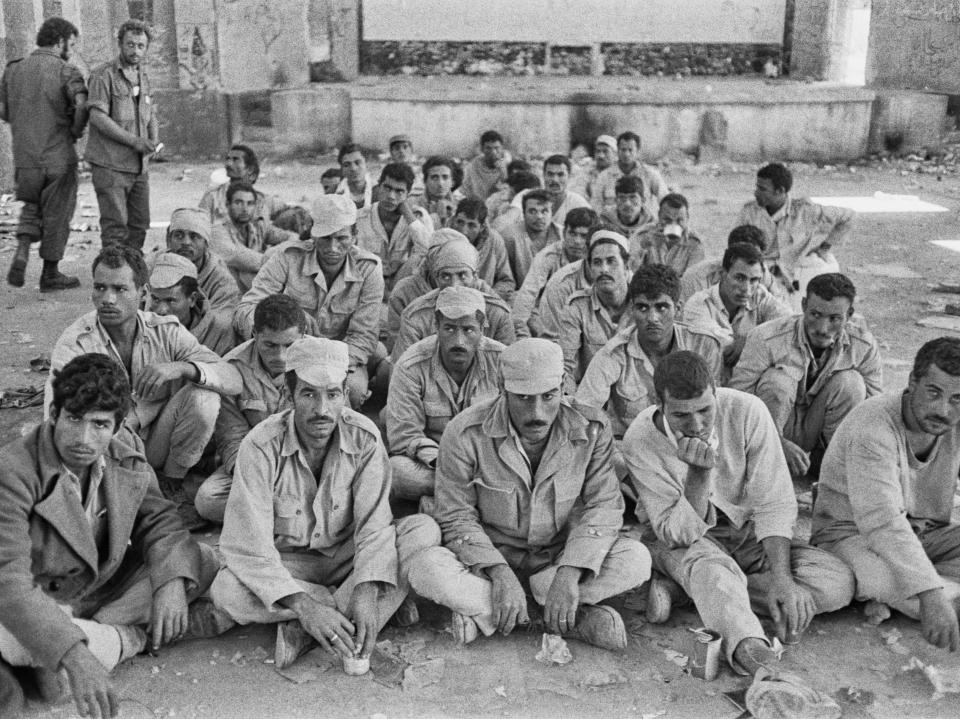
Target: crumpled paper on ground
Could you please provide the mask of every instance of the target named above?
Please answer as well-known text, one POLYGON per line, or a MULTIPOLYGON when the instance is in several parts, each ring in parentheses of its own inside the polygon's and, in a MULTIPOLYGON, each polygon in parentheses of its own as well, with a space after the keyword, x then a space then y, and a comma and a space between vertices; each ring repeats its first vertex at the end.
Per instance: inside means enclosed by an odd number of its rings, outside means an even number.
POLYGON ((544 633, 542 636, 541 648, 536 656, 536 660, 542 663, 547 664, 566 665, 574 659, 564 639, 558 635, 544 633))
POLYGON ((920 669, 930 682, 938 696, 948 693, 960 693, 960 667, 939 667, 933 664, 925 664, 914 655, 903 669, 920 669))

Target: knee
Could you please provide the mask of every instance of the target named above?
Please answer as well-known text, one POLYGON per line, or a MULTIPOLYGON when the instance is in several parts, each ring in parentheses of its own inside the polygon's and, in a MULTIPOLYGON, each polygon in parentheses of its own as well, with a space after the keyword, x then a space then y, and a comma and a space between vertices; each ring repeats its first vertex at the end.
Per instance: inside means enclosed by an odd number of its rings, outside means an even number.
POLYGON ((188 385, 180 390, 178 394, 183 393, 182 401, 184 409, 194 419, 199 422, 202 427, 213 427, 220 411, 221 401, 220 395, 214 391, 193 385, 188 385))
POLYGON ((441 530, 433 518, 425 514, 413 514, 398 520, 396 525, 398 549, 402 545, 404 554, 410 554, 438 546, 441 540, 441 530))
POLYGON ((424 548, 413 557, 406 568, 408 582, 415 591, 422 594, 429 589, 431 585, 435 584, 441 573, 443 567, 456 559, 449 550, 441 546, 435 545, 424 548))
POLYGON ((223 492, 220 479, 219 475, 215 474, 202 483, 197 492, 194 502, 197 513, 205 519, 221 524, 223 523, 228 492, 223 492))
POLYGON ((832 612, 848 606, 855 596, 856 582, 854 572, 843 560, 823 550, 811 549, 811 554, 806 561, 807 567, 803 577, 803 583, 809 589, 816 605, 818 613, 832 612))
POLYGON ((630 588, 637 586, 648 580, 651 576, 652 562, 650 553, 646 546, 638 541, 626 538, 619 538, 610 552, 616 553, 619 566, 616 574, 624 579, 624 583, 630 588))
POLYGON ((825 385, 825 390, 830 392, 831 396, 836 398, 835 403, 854 405, 858 404, 866 398, 866 386, 862 375, 856 370, 850 369, 837 372, 830 377, 825 385))
POLYGON ((797 391, 798 379, 790 375, 785 369, 777 367, 770 367, 761 373, 756 386, 756 394, 766 403, 774 401, 782 405, 788 404, 792 405, 795 401, 797 391))
POLYGON ((746 584, 748 579, 732 557, 720 551, 705 555, 700 555, 690 560, 685 560, 683 564, 683 571, 687 578, 688 586, 702 586, 715 587, 723 583, 729 583, 732 577, 735 581, 746 584))
POLYGON ((195 589, 191 594, 195 597, 204 594, 211 586, 220 569, 220 561, 213 547, 205 544, 199 544, 200 556, 200 568, 197 585, 195 589))

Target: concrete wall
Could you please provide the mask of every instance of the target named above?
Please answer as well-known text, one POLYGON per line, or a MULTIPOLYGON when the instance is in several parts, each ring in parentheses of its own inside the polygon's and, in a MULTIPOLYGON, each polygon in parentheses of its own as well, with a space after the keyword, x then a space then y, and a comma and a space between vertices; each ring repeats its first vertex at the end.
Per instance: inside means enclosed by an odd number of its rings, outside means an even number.
POLYGON ((713 42, 780 43, 783 36, 785 0, 649 0, 642 2, 617 0, 455 0, 363 0, 363 40, 436 40, 474 42, 479 41, 543 41, 561 45, 580 45, 604 42, 713 42))
POLYGON ((228 97, 215 91, 171 90, 156 90, 154 94, 159 126, 159 137, 165 145, 164 155, 186 159, 219 158, 231 142, 228 127, 228 97))
POLYGON ((809 78, 862 86, 865 81, 865 70, 870 30, 871 0, 805 0, 796 2, 792 31, 790 73, 793 78, 809 78))
POLYGON ((346 143, 350 140, 351 124, 351 98, 349 86, 342 84, 315 84, 307 88, 297 88, 278 91, 271 94, 271 119, 275 134, 275 150, 282 155, 294 154, 299 151, 325 151, 346 143))
POLYGON ((946 123, 948 99, 947 95, 893 89, 875 88, 876 98, 874 103, 869 142, 869 152, 880 152, 886 150, 903 153, 907 153, 936 148, 941 145, 946 123))
POLYGON ((873 0, 871 18, 870 41, 866 70, 867 83, 883 87, 930 91, 951 94, 960 94, 960 4, 954 0, 873 0))
POLYGON ((501 89, 471 87, 458 91, 455 85, 445 86, 443 102, 436 101, 437 87, 431 97, 407 84, 352 87, 352 140, 371 147, 382 147, 391 133, 410 132, 416 145, 430 147, 430 151, 470 157, 476 150, 475 143, 481 132, 494 126, 505 136, 508 145, 522 153, 567 152, 574 142, 594 137, 601 132, 613 134, 636 128, 643 138, 643 153, 648 160, 658 158, 674 148, 692 152, 698 147, 703 116, 708 111, 719 112, 728 124, 727 150, 732 158, 751 160, 770 158, 823 162, 862 156, 866 151, 874 93, 870 90, 815 84, 788 83, 767 86, 745 81, 730 81, 716 87, 705 82, 689 81, 682 84, 651 81, 640 89, 618 93, 562 88, 549 91, 534 88, 511 97, 501 89), (384 124, 384 118, 392 118, 388 128, 384 124))

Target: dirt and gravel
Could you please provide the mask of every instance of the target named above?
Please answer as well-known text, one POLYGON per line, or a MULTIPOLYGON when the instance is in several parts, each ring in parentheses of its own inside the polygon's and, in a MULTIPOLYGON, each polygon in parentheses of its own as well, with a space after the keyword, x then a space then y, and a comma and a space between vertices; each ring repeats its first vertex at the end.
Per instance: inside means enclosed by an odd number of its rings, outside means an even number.
MULTIPOLYGON (((690 610, 677 611, 666 626, 644 625, 630 601, 623 611, 633 630, 627 652, 617 655, 571 641, 572 663, 548 667, 536 661, 541 635, 521 632, 458 647, 444 630, 446 612, 421 601, 423 623, 411 629, 387 628, 381 636, 412 670, 402 686, 385 686, 372 675, 351 678, 316 652, 301 660, 287 678, 277 673, 271 663, 274 633, 270 627, 240 627, 215 640, 184 641, 153 656, 143 655, 119 667, 115 675, 125 717, 376 717, 493 716, 514 717, 601 716, 623 718, 737 717, 739 712, 723 694, 743 687, 745 680, 724 669, 717 681, 707 682, 688 676, 681 667, 698 617, 690 610)), ((861 214, 851 241, 836 254, 859 290, 858 306, 881 343, 887 389, 904 386, 912 357, 921 343, 945 331, 916 324, 923 317, 947 318, 942 309, 960 298, 931 291, 937 283, 959 284, 960 254, 930 243, 936 240, 959 240, 960 183, 953 154, 892 161, 879 159, 835 167, 795 166, 797 192, 817 196, 910 194, 948 209, 936 214, 861 214)), ((915 623, 898 616, 878 627, 866 625, 857 607, 816 619, 800 645, 788 650, 782 663, 814 686, 839 699, 847 717, 954 717, 960 714, 960 694, 938 694, 911 658, 952 671, 960 671, 960 658, 926 645, 915 623)), ((47 354, 63 328, 90 307, 89 265, 100 244, 96 231, 76 231, 71 237, 63 270, 82 276, 82 288, 58 294, 38 294, 39 258, 32 257, 26 287, 18 290, 0 284, 0 388, 42 387, 44 375, 31 370, 31 361, 47 354)), ((718 256, 742 203, 750 198, 756 165, 730 163, 698 167, 679 155, 665 168, 670 184, 690 198, 693 224, 706 242, 708 255, 718 256)), ((154 166, 151 181, 153 219, 165 220, 174 208, 197 203, 216 164, 165 163, 154 166)), ((328 156, 281 163, 264 162, 259 187, 294 201, 307 200, 319 192, 319 174, 333 159, 328 156)), ((39 407, 0 410, 0 441, 7 442, 40 417, 39 407)), ((88 178, 82 182, 75 224, 96 226, 96 203, 88 178)), ((66 704, 32 710, 32 716, 73 717, 76 709, 66 704)), ((0 268, 5 273, 14 249, 12 236, 0 235, 0 268)), ((14 216, 15 206, 0 202, 0 233, 14 216)), ((801 501, 800 533, 809 523, 809 504, 801 501)), ((216 533, 199 533, 199 539, 216 544, 216 533)), ((148 242, 162 242, 162 231, 155 230, 148 242)))

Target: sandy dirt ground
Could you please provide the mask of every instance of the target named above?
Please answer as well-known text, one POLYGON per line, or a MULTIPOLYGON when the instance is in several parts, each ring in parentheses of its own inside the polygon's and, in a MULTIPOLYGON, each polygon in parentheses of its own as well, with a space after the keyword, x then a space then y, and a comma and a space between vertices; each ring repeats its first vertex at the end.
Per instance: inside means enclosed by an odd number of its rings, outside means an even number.
MULTIPOLYGON (((723 694, 747 684, 725 667, 716 681, 707 682, 688 676, 680 665, 689 651, 690 629, 699 625, 695 611, 679 609, 665 626, 644 625, 629 601, 623 612, 632 629, 629 649, 618 655, 571 641, 572 664, 548 667, 535 661, 541 635, 522 632, 457 647, 445 629, 448 613, 421 600, 422 624, 408 629, 387 628, 380 636, 414 666, 404 687, 385 686, 372 675, 350 678, 316 651, 299 661, 290 679, 279 675, 272 665, 274 630, 270 627, 238 627, 218 639, 186 641, 124 664, 114 673, 125 717, 390 717, 491 716, 514 717, 601 716, 623 718, 737 717, 739 712, 723 694)), ((937 282, 957 283, 960 256, 929 241, 959 239, 960 181, 875 163, 871 166, 797 167, 795 183, 797 193, 821 196, 870 195, 876 192, 917 195, 950 210, 939 214, 861 214, 852 240, 836 254, 859 290, 858 305, 882 345, 886 389, 904 387, 913 355, 922 342, 944 332, 916 324, 922 317, 941 315, 944 305, 960 299, 930 291, 937 282)), ((800 645, 786 651, 782 664, 814 686, 840 699, 846 717, 954 717, 960 715, 960 694, 939 695, 912 659, 960 672, 960 658, 926 645, 916 624, 898 615, 878 628, 865 624, 857 606, 815 619, 800 645)), ((42 385, 44 376, 30 370, 30 361, 48 352, 60 333, 76 316, 90 309, 90 263, 100 245, 97 232, 73 232, 63 270, 82 276, 83 286, 70 292, 42 295, 37 290, 40 262, 33 254, 26 287, 16 290, 0 283, 0 389, 42 385)), ((718 257, 741 204, 750 198, 756 165, 697 166, 680 163, 666 170, 670 184, 691 200, 693 226, 705 240, 708 255, 718 257)), ((153 220, 166 220, 173 209, 198 202, 214 164, 165 163, 155 166, 151 179, 153 220)), ((301 162, 265 163, 258 187, 296 202, 309 199, 319 193, 319 177, 331 157, 301 162)), ((40 418, 39 408, 0 410, 0 441, 7 442, 40 418)), ((89 178, 81 183, 76 223, 97 223, 96 204, 89 178)), ((31 716, 64 718, 76 715, 71 703, 50 707, 32 706, 31 716)), ((798 488, 801 504, 800 534, 809 526, 809 494, 798 488)), ((13 240, 0 241, 0 268, 5 273, 13 251, 13 240)), ((217 534, 200 532, 199 539, 216 544, 217 534)), ((162 242, 162 231, 152 231, 148 243, 162 242)))

